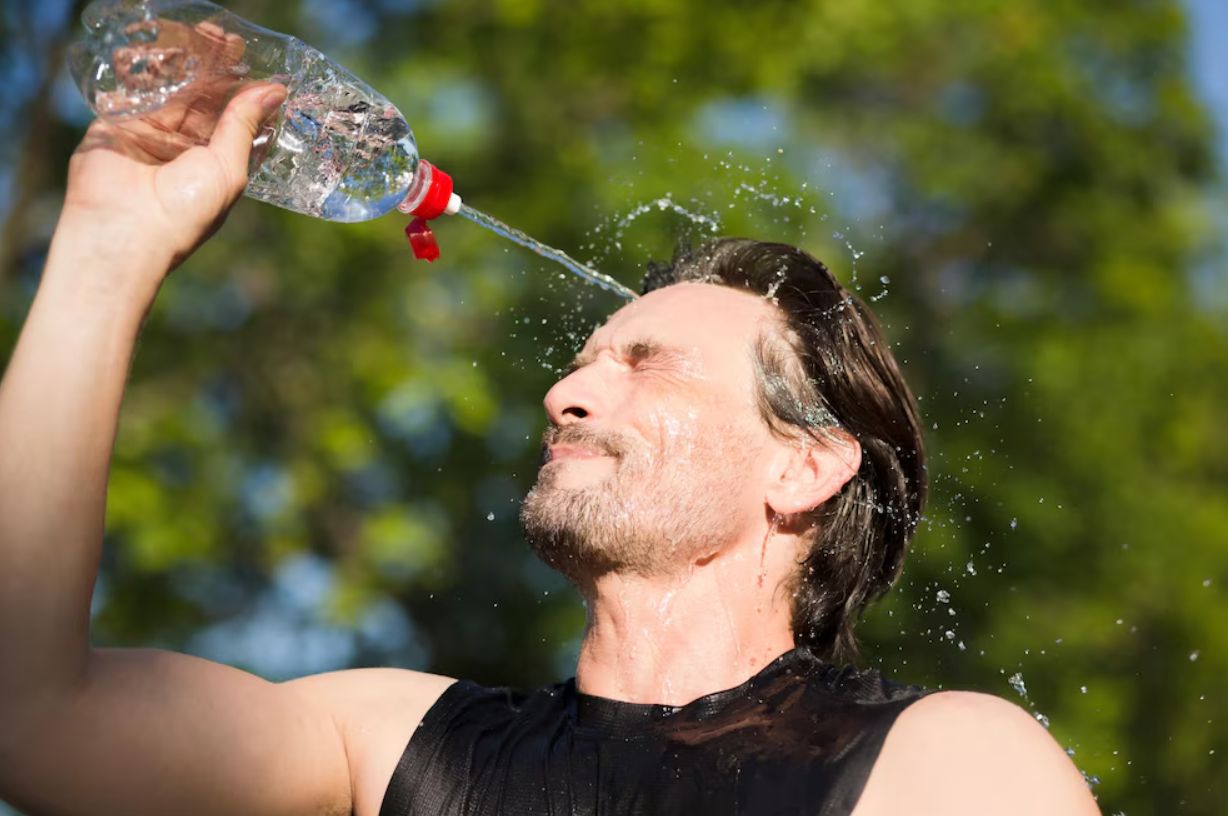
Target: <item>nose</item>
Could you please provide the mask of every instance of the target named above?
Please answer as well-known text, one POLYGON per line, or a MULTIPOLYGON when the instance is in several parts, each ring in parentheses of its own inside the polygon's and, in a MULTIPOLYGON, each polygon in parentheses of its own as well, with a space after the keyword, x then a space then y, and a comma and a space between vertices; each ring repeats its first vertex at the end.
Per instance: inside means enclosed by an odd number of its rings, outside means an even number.
POLYGON ((600 363, 593 363, 574 371, 554 384, 546 394, 543 402, 549 421, 554 425, 559 426, 593 418, 604 413, 608 397, 608 384, 599 373, 600 363))

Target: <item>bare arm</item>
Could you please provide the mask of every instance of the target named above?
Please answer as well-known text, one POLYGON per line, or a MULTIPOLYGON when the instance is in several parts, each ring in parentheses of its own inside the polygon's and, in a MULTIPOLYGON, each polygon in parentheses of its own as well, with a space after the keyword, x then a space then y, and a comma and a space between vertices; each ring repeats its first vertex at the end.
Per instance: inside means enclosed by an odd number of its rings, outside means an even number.
MULTIPOLYGON (((267 110, 254 88, 232 102, 208 147, 195 148, 168 162, 143 154, 105 125, 95 122, 71 163, 67 198, 36 298, 0 386, 0 724, 0 795, 33 812, 100 814, 346 813, 378 810, 379 774, 389 774, 413 724, 448 681, 409 672, 372 672, 275 684, 208 661, 153 650, 95 650, 88 645, 89 603, 100 559, 107 475, 126 376, 140 325, 167 271, 213 232, 244 187, 250 142, 267 110), (363 748, 347 745, 347 736, 373 722, 363 748), (351 766, 353 752, 374 752, 362 770, 351 766), (398 713, 381 718, 373 713, 381 704, 398 713)), ((275 87, 270 102, 274 108, 283 94, 275 87)))
POLYGON ((907 813, 919 816, 971 816, 990 813, 1002 816, 1098 816, 1100 812, 1081 774, 1050 734, 1022 708, 992 695, 968 692, 937 692, 906 708, 890 731, 853 816, 907 813))

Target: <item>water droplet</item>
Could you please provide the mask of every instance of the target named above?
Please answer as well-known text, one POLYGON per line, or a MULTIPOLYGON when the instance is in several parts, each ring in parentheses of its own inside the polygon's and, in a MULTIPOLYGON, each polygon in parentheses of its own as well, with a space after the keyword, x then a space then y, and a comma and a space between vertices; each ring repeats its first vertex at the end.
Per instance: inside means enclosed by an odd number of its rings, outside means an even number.
POLYGON ((1189 655, 1189 660, 1192 662, 1198 659, 1200 654, 1200 650, 1193 650, 1189 655))
POLYGON ((489 521, 493 521, 496 515, 492 512, 488 512, 486 516, 486 520, 489 521))
POLYGON ((950 600, 950 596, 947 590, 941 589, 937 591, 936 596, 937 601, 943 603, 948 603, 950 600))
POLYGON ((1018 525, 1018 521, 1016 518, 1012 518, 1009 525, 1012 530, 1016 530, 1018 525))
POLYGON ((1027 697, 1027 691, 1021 673, 1017 672, 1008 678, 1008 682, 1014 690, 1022 696, 1027 697))

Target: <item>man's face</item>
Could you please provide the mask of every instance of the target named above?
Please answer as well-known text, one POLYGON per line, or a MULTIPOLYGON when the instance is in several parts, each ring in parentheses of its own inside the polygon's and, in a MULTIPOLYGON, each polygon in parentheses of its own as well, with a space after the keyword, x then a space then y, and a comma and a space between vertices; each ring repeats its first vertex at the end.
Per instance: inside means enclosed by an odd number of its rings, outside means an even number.
POLYGON ((771 437, 758 412, 752 358, 753 340, 772 327, 772 307, 757 296, 717 285, 684 283, 657 290, 624 307, 589 338, 570 372, 546 394, 545 406, 550 424, 545 434, 546 460, 522 510, 522 523, 531 545, 546 562, 576 580, 613 570, 667 576, 717 552, 764 518, 763 478, 771 437))

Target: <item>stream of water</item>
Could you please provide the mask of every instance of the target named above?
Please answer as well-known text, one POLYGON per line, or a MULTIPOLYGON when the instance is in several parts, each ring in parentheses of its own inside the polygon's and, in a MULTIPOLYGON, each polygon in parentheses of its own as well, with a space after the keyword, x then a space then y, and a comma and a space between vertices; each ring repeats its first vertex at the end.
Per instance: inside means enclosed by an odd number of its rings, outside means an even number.
POLYGON ((469 220, 542 256, 560 264, 576 275, 630 301, 638 297, 637 293, 610 277, 572 258, 565 253, 544 244, 490 216, 467 205, 462 205, 458 213, 469 220))

